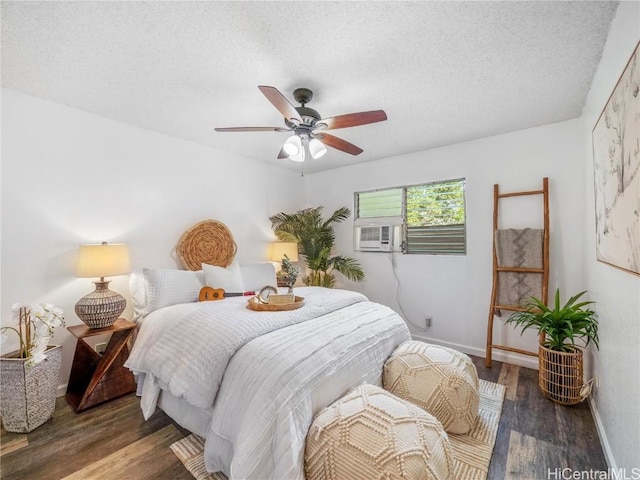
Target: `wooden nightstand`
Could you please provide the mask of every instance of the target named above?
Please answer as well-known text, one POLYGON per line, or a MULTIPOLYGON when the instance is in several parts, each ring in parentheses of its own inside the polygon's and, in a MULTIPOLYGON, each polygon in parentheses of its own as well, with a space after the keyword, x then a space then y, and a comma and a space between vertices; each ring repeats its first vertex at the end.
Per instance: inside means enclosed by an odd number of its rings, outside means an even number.
POLYGON ((119 319, 110 327, 99 329, 90 329, 85 325, 72 326, 67 328, 78 340, 67 390, 66 398, 73 408, 78 412, 115 398, 134 392, 136 388, 133 373, 123 366, 129 354, 127 343, 137 325, 124 319, 119 319), (111 337, 103 354, 98 354, 84 339, 88 337, 110 333, 111 337))

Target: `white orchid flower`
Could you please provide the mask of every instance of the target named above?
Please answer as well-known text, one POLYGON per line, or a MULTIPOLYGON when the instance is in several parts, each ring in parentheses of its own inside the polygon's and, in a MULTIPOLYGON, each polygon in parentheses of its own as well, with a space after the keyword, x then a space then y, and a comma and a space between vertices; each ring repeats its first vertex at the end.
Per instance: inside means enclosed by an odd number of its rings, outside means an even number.
POLYGON ((47 358, 44 352, 37 352, 39 353, 32 354, 30 361, 27 362, 28 365, 32 366, 42 361, 47 358))
POLYGON ((50 328, 53 328, 64 325, 63 319, 61 317, 55 316, 51 316, 48 320, 47 324, 48 324, 50 328))
POLYGON ((12 327, 3 327, 0 331, 1 336, 0 341, 3 342, 7 339, 5 332, 11 330, 17 335, 20 341, 20 350, 23 354, 23 358, 29 358, 28 365, 33 365, 41 361, 46 358, 46 350, 54 332, 54 328, 65 325, 62 309, 50 303, 44 304, 36 304, 32 307, 27 306, 16 302, 12 307, 13 316, 20 325, 19 329, 12 327), (24 332, 28 331, 27 325, 31 326, 31 338, 24 332), (26 314, 22 316, 20 315, 21 309, 25 309, 26 314))
POLYGON ((37 343, 39 337, 47 337, 51 335, 52 333, 52 329, 45 323, 39 323, 36 327, 35 331, 36 337, 36 341, 37 343))
POLYGON ((44 307, 40 304, 35 304, 31 309, 31 314, 36 317, 40 318, 45 315, 45 311, 44 307))

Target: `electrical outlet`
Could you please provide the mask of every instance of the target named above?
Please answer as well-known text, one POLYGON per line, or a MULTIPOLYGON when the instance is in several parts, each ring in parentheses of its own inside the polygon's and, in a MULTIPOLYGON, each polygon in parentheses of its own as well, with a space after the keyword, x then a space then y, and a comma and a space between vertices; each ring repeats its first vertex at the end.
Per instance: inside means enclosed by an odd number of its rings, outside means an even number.
POLYGON ((97 343, 95 346, 95 350, 98 354, 102 355, 105 351, 107 346, 107 342, 100 342, 102 343, 97 343))
POLYGON ((426 316, 425 319, 425 323, 427 328, 431 327, 432 325, 432 317, 430 316, 426 316))

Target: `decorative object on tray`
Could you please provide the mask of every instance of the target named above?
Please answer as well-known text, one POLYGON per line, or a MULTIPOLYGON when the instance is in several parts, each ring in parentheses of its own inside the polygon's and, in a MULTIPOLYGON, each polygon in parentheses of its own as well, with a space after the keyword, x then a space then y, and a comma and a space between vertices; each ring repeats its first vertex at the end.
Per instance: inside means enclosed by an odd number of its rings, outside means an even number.
POLYGON ((304 305, 304 297, 296 296, 293 297, 293 302, 281 303, 264 303, 259 300, 257 296, 255 296, 250 298, 247 302, 247 306, 250 310, 259 311, 286 311, 298 309, 304 305))
POLYGON ((350 210, 346 207, 339 208, 325 221, 322 217, 322 206, 304 209, 291 214, 282 212, 270 217, 275 234, 281 241, 297 242, 301 253, 305 258, 306 265, 310 273, 302 278, 304 285, 315 286, 333 287, 335 283, 334 270, 342 274, 350 280, 359 282, 364 280, 364 273, 358 262, 353 258, 339 255, 331 257, 335 244, 335 235, 332 224, 342 222, 350 216, 350 210))
POLYGON ((539 345, 539 385, 546 396, 558 404, 573 405, 587 398, 591 389, 591 381, 583 385, 583 351, 575 345, 576 338, 582 339, 586 346, 592 341, 598 349, 598 324, 596 312, 585 307, 593 303, 592 301, 576 302, 586 292, 582 292, 570 298, 564 306, 560 306, 560 292, 557 288, 553 308, 549 308, 539 299, 532 297, 525 311, 513 313, 506 322, 522 328, 522 332, 530 328, 537 330, 545 340, 539 345))
POLYGON ((295 299, 292 288, 289 288, 289 292, 285 294, 279 294, 277 289, 268 285, 263 287, 255 297, 258 303, 274 305, 285 305, 290 304, 295 302, 295 299))
POLYGON ((640 141, 640 41, 636 46, 621 76, 594 127, 592 134, 594 171, 596 231, 596 259, 640 276, 640 218, 638 214, 638 198, 640 198, 640 154, 637 147, 640 141))
POLYGON ((256 300, 258 303, 267 304, 269 303, 269 299, 271 295, 277 295, 278 291, 275 287, 268 285, 262 288, 256 296, 256 300))
POLYGON ((62 346, 48 346, 55 327, 65 325, 62 310, 50 304, 30 307, 15 304, 12 310, 18 318, 18 327, 2 327, 2 336, 4 341, 6 331, 13 331, 18 335, 20 344, 19 350, 0 356, 0 376, 2 387, 0 391, 0 407, 2 411, 2 422, 5 429, 11 432, 28 433, 44 423, 50 418, 55 408, 55 402, 62 355, 62 346))
POLYGON ((293 287, 295 284, 300 272, 298 267, 294 265, 287 255, 285 254, 281 264, 281 270, 283 283, 288 287, 289 293, 293 293, 293 287))
POLYGON ((119 293, 111 291, 108 287, 109 281, 105 281, 105 277, 122 275, 130 273, 130 264, 128 250, 126 244, 110 244, 104 242, 100 244, 80 245, 77 273, 77 277, 90 278, 100 277, 100 280, 94 282, 96 286, 95 290, 78 301, 75 306, 75 312, 82 321, 91 328, 105 328, 111 326, 125 309, 127 300, 119 293))
POLYGON ((237 249, 236 244, 230 231, 226 225, 218 221, 212 220, 205 220, 195 225, 186 231, 181 237, 176 248, 176 252, 185 269, 192 270, 200 270, 203 263, 205 264, 223 267, 228 267, 233 262, 237 249))

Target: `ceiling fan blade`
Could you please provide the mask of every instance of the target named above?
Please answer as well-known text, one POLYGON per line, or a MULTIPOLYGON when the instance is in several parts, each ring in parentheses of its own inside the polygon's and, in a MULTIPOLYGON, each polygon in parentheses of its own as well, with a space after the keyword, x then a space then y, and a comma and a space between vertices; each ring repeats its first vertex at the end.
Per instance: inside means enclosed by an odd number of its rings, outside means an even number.
POLYGON ((300 117, 297 111, 281 92, 274 87, 268 86, 259 86, 258 88, 285 118, 290 121, 295 119, 298 123, 302 123, 300 117))
POLYGON ((348 114, 323 119, 319 122, 327 125, 326 129, 338 129, 374 123, 387 120, 386 113, 382 110, 373 110, 375 111, 370 111, 348 114))
POLYGON ((225 127, 221 128, 215 128, 215 131, 222 132, 240 132, 261 131, 275 131, 280 132, 289 131, 291 130, 286 128, 280 127, 225 127))
POLYGON ((321 133, 314 136, 328 146, 345 152, 353 155, 357 155, 363 152, 362 149, 342 139, 332 135, 325 133, 321 133))

